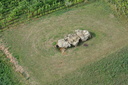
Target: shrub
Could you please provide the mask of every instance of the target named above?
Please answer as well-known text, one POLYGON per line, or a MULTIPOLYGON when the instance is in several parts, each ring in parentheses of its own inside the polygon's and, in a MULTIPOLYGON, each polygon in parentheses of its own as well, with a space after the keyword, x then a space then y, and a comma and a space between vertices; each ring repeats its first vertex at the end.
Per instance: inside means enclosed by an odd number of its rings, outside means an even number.
POLYGON ((53 42, 52 44, 54 47, 57 43, 58 42, 53 42))

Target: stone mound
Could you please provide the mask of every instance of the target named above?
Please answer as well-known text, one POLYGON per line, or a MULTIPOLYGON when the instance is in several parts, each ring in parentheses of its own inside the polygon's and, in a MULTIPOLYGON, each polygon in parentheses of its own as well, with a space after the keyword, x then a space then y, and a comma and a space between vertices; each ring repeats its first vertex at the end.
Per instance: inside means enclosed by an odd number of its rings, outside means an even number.
MULTIPOLYGON (((75 46, 76 47, 80 41, 83 41, 84 42, 91 38, 91 36, 90 32, 86 30, 81 30, 79 29, 74 31, 76 32, 72 34, 69 34, 62 39, 58 40, 56 47, 60 48, 61 50, 63 48, 64 49, 68 48, 72 46, 75 46)), ((63 52, 64 52, 64 51, 63 50, 63 52)))

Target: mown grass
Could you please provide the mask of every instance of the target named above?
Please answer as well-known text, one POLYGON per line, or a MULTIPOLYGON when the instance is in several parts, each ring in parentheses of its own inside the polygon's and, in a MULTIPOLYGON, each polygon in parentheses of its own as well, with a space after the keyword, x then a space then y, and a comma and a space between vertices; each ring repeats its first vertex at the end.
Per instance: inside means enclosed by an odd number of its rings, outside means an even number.
POLYGON ((18 26, 14 28, 11 28, 3 32, 2 35, 3 40, 7 43, 10 48, 10 52, 15 56, 18 58, 19 62, 30 75, 30 79, 34 81, 33 85, 37 84, 40 85, 47 85, 47 83, 56 81, 62 78, 66 75, 69 74, 82 67, 90 64, 107 56, 107 55, 112 53, 127 45, 128 40, 127 36, 128 34, 128 30, 125 25, 120 24, 120 23, 109 6, 104 2, 103 2, 98 1, 90 4, 86 4, 80 7, 75 7, 70 10, 66 11, 65 10, 61 10, 61 15, 58 14, 59 12, 52 13, 47 16, 40 18, 18 26), (66 35, 73 32, 73 31, 77 29, 84 29, 88 30, 93 34, 93 38, 74 48, 70 48, 67 50, 65 55, 62 55, 53 45, 53 43, 62 38, 66 35), (88 47, 83 46, 83 44, 88 44, 88 47))
POLYGON ((98 61, 93 63, 90 65, 86 66, 86 65, 81 68, 80 68, 73 72, 60 79, 57 81, 52 82, 49 84, 46 85, 127 85, 128 83, 128 46, 120 50, 98 61))

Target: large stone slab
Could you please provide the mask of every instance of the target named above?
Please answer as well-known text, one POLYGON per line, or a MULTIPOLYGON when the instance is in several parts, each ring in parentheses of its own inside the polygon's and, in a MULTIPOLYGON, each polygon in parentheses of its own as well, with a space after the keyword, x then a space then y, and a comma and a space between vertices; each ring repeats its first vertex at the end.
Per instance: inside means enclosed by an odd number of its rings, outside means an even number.
POLYGON ((75 30, 76 34, 79 36, 82 41, 87 41, 90 37, 91 39, 91 33, 90 35, 89 31, 85 30, 81 30, 77 29, 79 30, 75 30))
POLYGON ((77 46, 79 42, 80 38, 77 34, 69 34, 64 38, 66 42, 67 41, 70 45, 75 46, 77 46))
POLYGON ((69 42, 64 40, 65 39, 61 39, 59 40, 58 40, 57 44, 59 48, 66 48, 71 47, 71 44, 67 43, 69 42))
MULTIPOLYGON (((91 35, 89 31, 85 30, 78 30, 80 29, 74 31, 76 32, 72 34, 68 34, 68 35, 63 38, 65 39, 62 39, 58 40, 56 47, 60 48, 61 50, 62 48, 65 49, 72 46, 77 46, 79 42, 80 44, 80 41, 84 41, 82 42, 86 41, 91 38, 91 35)), ((65 51, 65 50, 64 49, 64 51, 65 51)))

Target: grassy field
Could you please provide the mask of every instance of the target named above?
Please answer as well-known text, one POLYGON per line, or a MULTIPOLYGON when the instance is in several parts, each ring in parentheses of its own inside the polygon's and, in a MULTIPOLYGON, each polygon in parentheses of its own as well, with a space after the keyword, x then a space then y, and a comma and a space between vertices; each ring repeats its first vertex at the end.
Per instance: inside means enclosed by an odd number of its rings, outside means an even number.
POLYGON ((83 66, 82 68, 78 69, 72 73, 67 75, 61 79, 60 79, 57 81, 52 82, 52 83, 46 85, 127 85, 128 83, 128 47, 124 47, 124 48, 106 57, 102 59, 97 62, 95 62, 88 66, 83 66))
MULTIPOLYGON (((14 28, 14 27, 5 31, 2 33, 3 37, 2 37, 5 42, 7 42, 8 46, 10 46, 10 52, 17 58, 18 58, 20 64, 28 71, 31 76, 30 81, 34 85, 46 85, 50 83, 50 82, 54 82, 57 81, 59 85, 59 83, 63 85, 61 79, 65 78, 64 79, 64 83, 69 82, 68 84, 70 85, 74 85, 73 81, 75 81, 76 80, 67 81, 65 76, 74 72, 77 72, 77 70, 82 68, 83 66, 87 66, 93 63, 122 48, 128 44, 128 37, 127 39, 128 33, 128 28, 120 23, 119 19, 115 17, 113 12, 106 3, 102 2, 94 2, 80 7, 76 7, 63 10, 50 14, 47 16, 37 19, 31 21, 27 23, 21 25, 14 28), (67 34, 71 33, 76 29, 84 29, 88 30, 93 34, 93 38, 86 42, 84 42, 90 46, 84 48, 83 44, 77 47, 68 49, 65 55, 63 55, 57 50, 55 48, 52 44, 57 41, 57 40, 62 38, 67 34)), ((70 79, 74 78, 74 75, 72 75, 71 74, 70 79)), ((78 73, 78 78, 80 77, 78 73)), ((83 69, 87 69, 89 68, 85 68, 83 69)), ((75 74, 76 78, 77 74, 75 74)), ((75 85, 79 85, 78 83, 75 85)), ((89 79, 88 82, 89 84, 89 79)), ((82 85, 82 81, 81 84, 82 85)))
POLYGON ((28 85, 20 74, 19 76, 19 73, 15 73, 14 69, 12 69, 12 64, 9 63, 9 61, 3 53, 4 52, 0 51, 0 85, 28 85))

